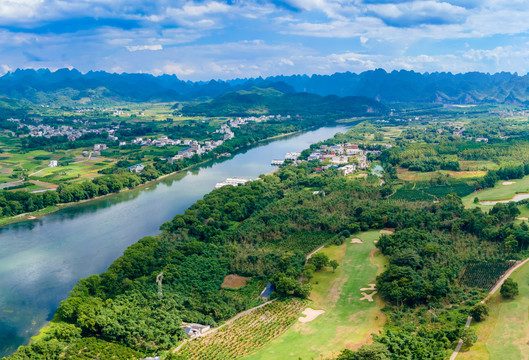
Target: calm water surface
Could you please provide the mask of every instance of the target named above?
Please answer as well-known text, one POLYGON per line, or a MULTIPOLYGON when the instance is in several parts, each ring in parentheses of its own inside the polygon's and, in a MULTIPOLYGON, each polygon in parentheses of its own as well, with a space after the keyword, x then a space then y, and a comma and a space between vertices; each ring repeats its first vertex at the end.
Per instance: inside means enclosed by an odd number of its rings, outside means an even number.
POLYGON ((186 209, 213 189, 216 183, 234 176, 255 178, 272 170, 270 160, 283 158, 286 152, 303 150, 311 144, 331 137, 338 131, 344 132, 347 128, 343 126, 324 128, 271 142, 237 155, 231 159, 194 171, 175 175, 141 188, 63 209, 40 219, 8 225, 0 228, 0 357, 14 351, 18 346, 26 343, 47 320, 51 319, 60 301, 66 298, 68 293, 78 280, 92 274, 103 272, 130 245, 145 236, 158 234, 160 225, 186 209))

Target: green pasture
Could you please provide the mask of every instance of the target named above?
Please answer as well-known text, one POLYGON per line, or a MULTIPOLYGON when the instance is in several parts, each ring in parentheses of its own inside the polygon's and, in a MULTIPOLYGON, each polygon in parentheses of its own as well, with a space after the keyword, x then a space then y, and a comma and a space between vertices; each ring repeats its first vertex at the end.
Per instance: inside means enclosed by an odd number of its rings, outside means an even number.
MULTIPOLYGON (((481 206, 473 203, 475 197, 482 201, 506 200, 512 198, 518 193, 525 193, 529 192, 529 176, 525 176, 524 178, 511 180, 515 184, 507 185, 502 184, 506 181, 501 180, 497 182, 493 188, 489 188, 475 192, 463 198, 463 203, 467 208, 481 206)), ((486 206, 482 206, 483 208, 487 208, 486 206)))
POLYGON ((112 162, 102 162, 108 159, 102 158, 98 158, 87 161, 81 160, 81 162, 71 163, 67 166, 49 167, 45 168, 36 175, 40 178, 47 178, 51 180, 67 180, 71 178, 80 178, 78 179, 94 178, 101 175, 97 171, 112 166, 112 162))
POLYGON ((459 161, 460 167, 462 171, 484 171, 492 169, 496 169, 500 167, 495 163, 491 161, 459 161))
POLYGON ((304 360, 326 358, 337 355, 345 348, 355 349, 372 341, 371 334, 382 330, 386 319, 380 310, 383 305, 377 295, 373 296, 376 302, 360 301, 362 297, 360 288, 367 288, 370 283, 374 284, 377 273, 381 272, 386 262, 385 258, 375 250, 374 240, 378 239, 379 231, 370 231, 354 236, 362 240, 363 244, 355 244, 348 242, 341 246, 333 246, 320 250, 332 259, 336 259, 340 264, 335 273, 330 268, 316 273, 312 280, 313 290, 310 298, 312 302, 307 307, 317 310, 326 311, 314 320, 306 323, 298 322, 277 339, 256 353, 245 358, 246 360, 287 359, 304 360))
MULTIPOLYGON (((25 170, 30 174, 41 169, 49 164, 49 160, 39 160, 34 158, 38 156, 50 156, 50 159, 54 159, 53 153, 50 153, 43 150, 37 150, 22 154, 5 152, 0 154, 0 182, 4 183, 18 180, 10 177, 14 170, 17 169, 25 170)), ((22 172, 14 172, 21 175, 22 175, 22 172)))
POLYGON ((503 300, 498 291, 487 303, 490 309, 490 314, 487 319, 479 323, 473 322, 471 326, 476 330, 479 340, 466 352, 460 353, 457 359, 488 360, 529 360, 529 263, 526 264, 514 272, 510 277, 518 283, 519 291, 519 295, 512 300, 503 300))

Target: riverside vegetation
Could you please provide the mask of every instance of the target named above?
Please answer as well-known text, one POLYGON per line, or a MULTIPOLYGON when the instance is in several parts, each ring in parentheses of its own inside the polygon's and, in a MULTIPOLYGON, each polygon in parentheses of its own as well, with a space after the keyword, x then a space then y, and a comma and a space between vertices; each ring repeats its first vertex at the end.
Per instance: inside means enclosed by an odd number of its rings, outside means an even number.
MULTIPOLYGON (((100 358, 132 359, 157 353, 166 358, 186 359, 186 353, 172 354, 172 349, 185 338, 181 322, 194 322, 215 326, 262 301, 257 297, 268 280, 275 284, 278 301, 310 296, 313 273, 329 263, 322 255, 307 263, 305 255, 322 245, 341 244, 353 234, 371 229, 394 228, 394 234, 381 236, 376 246, 390 263, 376 279, 376 288, 385 303, 386 327, 373 337, 373 343, 357 350, 345 349, 339 359, 445 359, 462 336, 469 347, 475 339, 475 333, 465 328, 466 319, 484 297, 490 281, 479 287, 460 280, 464 270, 471 264, 497 264, 526 257, 529 244, 529 226, 515 219, 524 205, 498 204, 486 213, 480 207, 466 208, 460 199, 485 185, 496 185, 483 180, 486 176, 511 177, 509 169, 525 168, 523 151, 529 144, 524 136, 526 125, 518 126, 518 133, 510 127, 517 119, 506 120, 496 133, 490 133, 496 119, 476 119, 464 124, 481 123, 481 131, 489 136, 488 144, 440 130, 453 129, 451 121, 394 123, 366 122, 328 140, 327 144, 355 141, 363 148, 380 149, 380 154, 369 155, 385 169, 382 179, 372 174, 342 176, 332 166, 321 173, 318 160, 303 162, 297 166, 285 166, 275 173, 238 187, 224 187, 213 191, 162 227, 161 235, 141 239, 133 245, 103 273, 80 280, 67 299, 62 302, 51 323, 32 344, 20 348, 9 359, 80 359, 86 354, 107 354, 100 358), (223 278, 230 273, 252 278, 240 289, 221 289, 223 278), (433 164, 432 158, 439 162, 431 170, 418 166, 414 174, 428 174, 426 181, 402 180, 402 174, 409 175, 409 164, 433 164), (159 296, 155 277, 163 271, 163 296, 159 296), (456 162, 461 170, 441 169, 442 162, 456 162), (468 168, 469 157, 484 174, 468 168), (488 176, 486 165, 492 158, 494 167, 488 176), (381 140, 391 144, 391 148, 380 145, 381 140), (397 196, 403 190, 409 196, 397 196), (502 138, 509 129, 509 138, 502 138)), ((255 348, 263 345, 261 337, 255 337, 255 348)), ((500 276, 496 266, 490 266, 494 277, 500 276)), ((235 339, 232 334, 223 333, 223 337, 235 339)), ((215 354, 205 348, 205 354, 215 354)), ((515 176, 524 176, 519 170, 515 176)))
POLYGON ((383 114, 388 110, 382 104, 370 99, 359 97, 339 98, 305 94, 288 94, 289 100, 279 104, 277 100, 288 96, 274 90, 253 88, 251 92, 228 94, 223 99, 199 105, 188 104, 179 110, 181 103, 172 110, 170 105, 166 106, 174 117, 161 121, 152 116, 141 118, 135 115, 128 118, 112 117, 108 111, 92 111, 82 116, 70 110, 43 110, 42 117, 36 118, 28 113, 38 111, 34 108, 21 107, 19 115, 25 121, 19 122, 0 117, 0 143, 4 145, 0 159, 0 180, 18 180, 18 184, 0 192, 0 217, 10 217, 47 208, 52 208, 56 205, 84 200, 134 187, 159 177, 203 162, 215 160, 224 155, 250 147, 265 139, 332 123, 339 118, 383 114), (131 140, 137 137, 159 137, 163 134, 176 139, 192 138, 199 141, 212 140, 222 140, 223 134, 216 132, 233 114, 232 108, 238 108, 236 116, 247 116, 267 114, 278 115, 277 111, 293 115, 272 118, 262 122, 252 122, 233 128, 234 137, 224 142, 210 151, 172 162, 166 161, 188 146, 171 145, 162 147, 131 144, 131 140), (99 132, 86 133, 73 141, 66 136, 29 136, 29 126, 43 123, 59 128, 67 125, 76 128, 85 127, 87 123, 99 132), (87 153, 97 144, 107 144, 108 148, 101 151, 101 157, 96 161, 87 161, 87 153), (196 113, 197 109, 208 114, 217 113, 216 117, 205 120, 201 117, 181 118, 182 113, 196 113), (245 102, 245 108, 237 105, 241 97, 259 99, 259 103, 245 102), (146 167, 140 173, 131 173, 128 167, 141 163, 146 167), (55 171, 47 173, 49 160, 55 160, 60 166, 55 171), (305 110, 310 105, 318 105, 319 113, 313 115, 305 110), (117 128, 110 139, 106 129, 117 128), (126 141, 127 145, 121 147, 117 139, 126 141), (39 192, 16 191, 21 188, 39 192), (58 191, 47 191, 54 188, 58 191))

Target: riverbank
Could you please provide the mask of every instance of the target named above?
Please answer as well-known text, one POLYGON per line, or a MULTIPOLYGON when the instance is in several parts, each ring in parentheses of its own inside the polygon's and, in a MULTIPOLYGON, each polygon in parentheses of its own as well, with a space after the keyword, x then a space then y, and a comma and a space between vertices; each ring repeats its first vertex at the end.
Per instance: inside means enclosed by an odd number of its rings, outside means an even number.
POLYGON ((104 272, 128 247, 144 237, 160 234, 160 225, 185 212, 188 208, 214 189, 215 184, 229 177, 240 176, 254 179, 277 168, 270 164, 273 159, 280 158, 290 151, 299 152, 313 144, 332 137, 336 132, 345 132, 349 126, 333 126, 305 132, 299 135, 287 136, 254 146, 250 149, 233 153, 232 157, 199 165, 201 170, 167 176, 143 187, 111 196, 104 199, 67 207, 36 220, 0 227, 0 251, 2 258, 0 269, 0 309, 10 310, 0 312, 0 348, 0 358, 14 351, 18 346, 26 344, 52 316, 60 302, 65 299, 79 279, 104 272))
MULTIPOLYGON (((192 169, 199 168, 203 165, 215 161, 221 161, 229 160, 232 156, 224 158, 220 157, 216 159, 208 159, 181 169, 177 171, 162 175, 155 179, 146 182, 135 187, 123 189, 118 192, 115 192, 75 202, 65 203, 61 203, 42 209, 32 212, 20 214, 12 217, 4 218, 0 218, 0 227, 14 223, 38 219, 67 207, 75 206, 76 205, 109 197, 121 193, 141 188, 171 176, 183 173, 192 169)), ((256 146, 268 141, 276 140, 284 137, 296 135, 301 133, 315 130, 316 128, 311 127, 306 129, 274 136, 260 140, 250 146, 236 150, 236 154, 240 152, 254 148, 256 146)))

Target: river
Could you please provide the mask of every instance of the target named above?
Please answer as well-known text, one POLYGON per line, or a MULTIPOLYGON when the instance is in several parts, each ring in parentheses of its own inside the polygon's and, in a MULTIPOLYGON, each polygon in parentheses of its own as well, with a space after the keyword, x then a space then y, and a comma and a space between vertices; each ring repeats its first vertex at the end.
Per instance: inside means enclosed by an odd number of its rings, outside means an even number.
POLYGON ((303 150, 311 144, 332 137, 336 132, 348 130, 345 126, 327 127, 297 135, 277 139, 242 153, 236 154, 233 158, 191 171, 174 175, 139 188, 62 209, 39 219, 6 225, 0 228, 0 357, 11 353, 19 346, 26 343, 53 315, 61 300, 65 299, 71 289, 80 278, 105 271, 112 262, 121 255, 126 248, 144 236, 159 234, 159 226, 179 214, 214 188, 215 184, 229 177, 248 177, 254 179, 275 169, 270 165, 271 159, 282 159, 286 152, 303 150))

